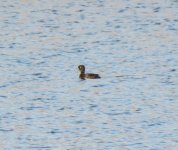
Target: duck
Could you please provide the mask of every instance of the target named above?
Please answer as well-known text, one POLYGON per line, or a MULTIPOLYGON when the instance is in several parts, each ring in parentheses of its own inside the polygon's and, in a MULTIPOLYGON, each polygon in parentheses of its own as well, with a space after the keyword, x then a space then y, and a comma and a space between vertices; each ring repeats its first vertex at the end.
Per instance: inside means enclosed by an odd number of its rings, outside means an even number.
POLYGON ((83 65, 79 65, 78 68, 80 72, 79 78, 84 80, 85 78, 90 79, 97 79, 102 78, 98 75, 100 74, 89 73, 85 73, 85 66, 83 65))

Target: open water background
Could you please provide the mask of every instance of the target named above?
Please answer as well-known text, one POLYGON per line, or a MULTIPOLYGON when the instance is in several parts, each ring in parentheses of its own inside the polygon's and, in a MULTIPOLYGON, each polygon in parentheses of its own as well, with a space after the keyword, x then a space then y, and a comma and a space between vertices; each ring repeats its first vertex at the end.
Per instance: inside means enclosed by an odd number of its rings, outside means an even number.
POLYGON ((0 149, 5 150, 178 150, 178 0, 148 0, 144 1, 140 0, 76 0, 21 0, 17 1, 7 0, 1 0, 0 3, 0 149), (77 66, 84 63, 87 72, 99 73, 102 78, 98 80, 86 80, 82 81, 78 78, 79 74, 77 66))

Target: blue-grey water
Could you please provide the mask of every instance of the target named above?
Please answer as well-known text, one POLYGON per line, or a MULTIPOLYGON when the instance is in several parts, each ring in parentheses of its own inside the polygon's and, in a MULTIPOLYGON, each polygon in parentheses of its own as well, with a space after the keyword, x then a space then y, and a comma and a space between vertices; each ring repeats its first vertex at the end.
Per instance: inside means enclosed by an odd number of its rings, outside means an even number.
POLYGON ((148 0, 144 1, 140 0, 63 0, 21 0, 17 1, 9 0, 1 0, 0 3, 0 149, 5 150, 178 150, 178 0, 148 0), (97 80, 79 80, 78 64, 85 64, 87 72, 99 73, 102 78, 97 80))

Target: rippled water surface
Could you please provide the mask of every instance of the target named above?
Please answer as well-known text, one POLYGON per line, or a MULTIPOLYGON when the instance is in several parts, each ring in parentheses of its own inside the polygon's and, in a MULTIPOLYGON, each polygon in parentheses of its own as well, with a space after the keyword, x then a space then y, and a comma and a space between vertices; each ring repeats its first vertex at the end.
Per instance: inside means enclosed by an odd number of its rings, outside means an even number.
POLYGON ((140 0, 85 0, 64 0, 21 0, 17 1, 7 0, 0 0, 0 103, 0 149, 5 150, 127 150, 178 150, 178 0, 148 0, 144 1, 140 0), (97 80, 85 80, 83 81, 78 78, 79 74, 77 66, 80 64, 85 64, 87 72, 99 73, 102 78, 97 80))

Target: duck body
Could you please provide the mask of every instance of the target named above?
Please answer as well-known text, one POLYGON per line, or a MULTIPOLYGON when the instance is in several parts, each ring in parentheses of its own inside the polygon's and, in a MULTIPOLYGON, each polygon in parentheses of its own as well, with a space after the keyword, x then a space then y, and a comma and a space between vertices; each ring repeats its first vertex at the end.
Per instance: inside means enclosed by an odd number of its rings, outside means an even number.
POLYGON ((85 73, 85 66, 84 65, 80 65, 78 66, 80 73, 79 78, 82 79, 86 79, 84 78, 91 79, 97 79, 101 78, 98 74, 90 73, 85 73))

